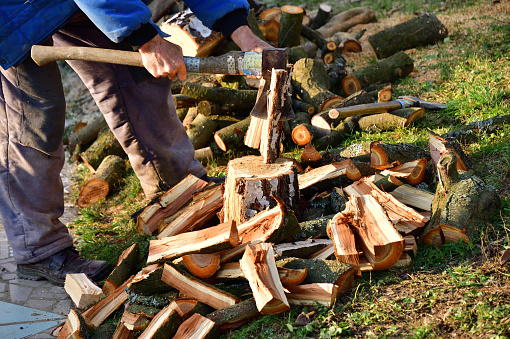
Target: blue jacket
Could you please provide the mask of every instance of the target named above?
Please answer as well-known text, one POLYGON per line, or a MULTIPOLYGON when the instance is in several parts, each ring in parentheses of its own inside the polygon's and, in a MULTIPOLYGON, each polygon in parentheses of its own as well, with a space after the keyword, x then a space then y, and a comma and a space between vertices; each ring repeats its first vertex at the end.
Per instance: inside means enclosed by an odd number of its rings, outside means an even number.
MULTIPOLYGON (((152 38, 157 32, 150 19, 151 12, 142 0, 3 0, 0 9, 0 65, 5 69, 18 64, 29 54, 31 46, 43 42, 68 21, 78 9, 82 10, 95 25, 109 38, 116 43, 126 39, 134 46, 140 45, 152 38)), ((209 1, 187 0, 186 3, 199 19, 209 28, 224 32, 231 33, 231 27, 242 24, 246 21, 245 17, 250 9, 246 0, 228 0, 224 1, 214 0, 209 1), (238 19, 241 11, 245 15, 238 19)))

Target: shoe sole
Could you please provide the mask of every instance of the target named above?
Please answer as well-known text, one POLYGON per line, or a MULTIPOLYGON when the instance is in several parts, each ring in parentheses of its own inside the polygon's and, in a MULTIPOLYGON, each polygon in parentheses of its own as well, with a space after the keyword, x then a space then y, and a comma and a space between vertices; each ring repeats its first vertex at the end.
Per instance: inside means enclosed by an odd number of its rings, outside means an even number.
POLYGON ((53 277, 49 275, 43 273, 39 271, 28 268, 22 267, 18 267, 16 272, 18 277, 24 279, 37 281, 45 279, 52 283, 52 284, 63 287, 65 282, 64 280, 60 280, 53 277))

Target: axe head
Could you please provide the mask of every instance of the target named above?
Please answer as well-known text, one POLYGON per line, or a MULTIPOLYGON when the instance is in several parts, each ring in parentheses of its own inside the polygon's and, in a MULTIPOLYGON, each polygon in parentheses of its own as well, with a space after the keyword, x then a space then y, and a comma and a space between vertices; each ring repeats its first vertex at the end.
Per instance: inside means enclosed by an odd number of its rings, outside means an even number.
MULTIPOLYGON (((267 96, 270 86, 272 69, 287 69, 288 55, 288 49, 282 48, 269 48, 262 51, 262 76, 261 83, 258 90, 257 100, 250 114, 251 115, 263 119, 267 118, 267 96)), ((286 97, 284 104, 282 108, 280 120, 290 120, 295 116, 290 103, 290 93, 286 97)))

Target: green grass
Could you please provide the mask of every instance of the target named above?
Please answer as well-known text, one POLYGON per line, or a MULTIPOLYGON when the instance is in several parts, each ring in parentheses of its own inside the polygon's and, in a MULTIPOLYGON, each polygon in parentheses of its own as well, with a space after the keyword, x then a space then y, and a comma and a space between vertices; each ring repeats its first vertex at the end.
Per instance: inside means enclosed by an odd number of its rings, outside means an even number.
MULTIPOLYGON (((472 162, 472 172, 499 190, 502 202, 501 210, 481 229, 481 237, 470 243, 447 243, 437 248, 420 244, 417 253, 409 267, 362 274, 352 290, 339 297, 332 309, 317 306, 295 307, 283 314, 259 317, 238 329, 224 334, 221 338, 418 338, 451 337, 454 332, 457 337, 479 337, 510 338, 510 275, 507 268, 497 264, 501 250, 510 248, 510 126, 505 125, 471 140, 466 140, 463 145, 472 162), (296 325, 295 320, 301 312, 310 314, 311 322, 305 326, 296 325)), ((448 109, 437 112, 428 111, 424 119, 412 127, 377 133, 355 132, 344 142, 344 146, 376 140, 383 142, 405 142, 428 148, 428 129, 440 135, 472 122, 510 113, 510 21, 506 15, 497 17, 478 15, 475 9, 471 18, 457 23, 450 27, 449 37, 432 48, 418 48, 413 55, 415 66, 420 72, 435 72, 439 75, 436 80, 423 82, 411 77, 398 81, 394 95, 411 95, 448 104, 448 109), (482 19, 486 24, 467 25, 482 19)), ((120 252, 134 242, 139 242, 146 254, 149 237, 138 235, 129 215, 146 204, 136 175, 129 169, 129 174, 110 197, 82 210, 79 218, 70 226, 76 236, 79 248, 86 256, 105 259, 115 262, 120 252)), ((429 11, 448 14, 463 13, 468 7, 477 9, 481 2, 449 1, 445 9, 441 1, 393 1, 364 1, 358 5, 369 6, 382 18, 389 15, 394 8, 405 13, 429 11)), ((215 162, 207 165, 209 175, 225 175, 227 160, 251 153, 244 148, 216 155, 215 162)), ((284 155, 298 160, 302 150, 288 143, 284 155)), ((87 179, 88 173, 83 169, 76 173, 76 187, 87 179)), ((323 1, 314 0, 306 2, 311 9, 315 8, 323 1)), ((343 2, 334 2, 335 10, 351 5, 343 2)), ((304 3, 287 1, 277 5, 304 3)))

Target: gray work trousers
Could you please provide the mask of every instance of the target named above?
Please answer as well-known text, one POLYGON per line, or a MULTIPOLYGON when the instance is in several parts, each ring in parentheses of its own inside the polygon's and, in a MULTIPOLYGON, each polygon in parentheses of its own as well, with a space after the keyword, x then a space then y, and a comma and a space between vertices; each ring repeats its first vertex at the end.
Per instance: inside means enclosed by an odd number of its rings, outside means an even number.
MULTIPOLYGON (((60 175, 64 160, 63 137, 65 121, 65 99, 59 70, 56 62, 39 68, 29 57, 19 66, 0 71, 0 215, 17 264, 34 263, 44 259, 73 244, 73 240, 66 227, 59 219, 64 210, 63 188, 60 175)), ((171 82, 167 79, 155 79, 144 69, 111 64, 79 61, 68 61, 86 85, 112 131, 124 149, 147 197, 152 198, 176 184, 190 173, 200 177, 206 174, 205 168, 194 158, 194 150, 176 113, 171 94, 171 82)), ((121 49, 130 49, 122 44, 114 44, 87 20, 74 20, 53 35, 54 46, 84 46, 121 49)))

